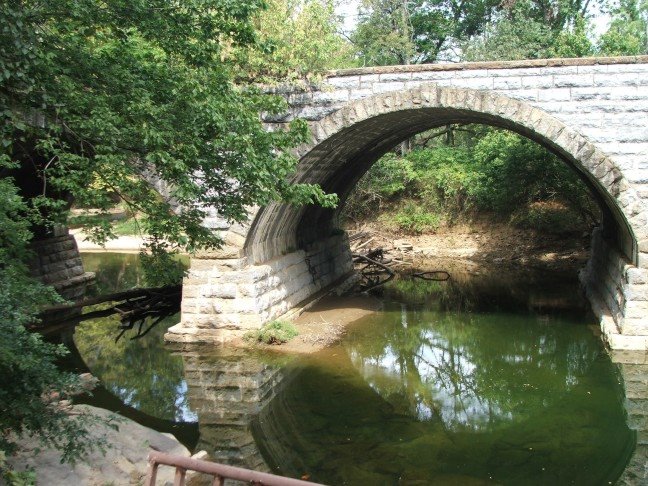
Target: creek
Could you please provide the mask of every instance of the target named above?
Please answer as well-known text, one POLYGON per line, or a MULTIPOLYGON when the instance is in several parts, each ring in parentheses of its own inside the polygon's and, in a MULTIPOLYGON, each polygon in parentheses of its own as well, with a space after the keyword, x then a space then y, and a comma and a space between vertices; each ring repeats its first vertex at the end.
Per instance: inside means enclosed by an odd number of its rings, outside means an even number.
MULTIPOLYGON (((341 343, 309 356, 291 356, 270 351, 215 348, 211 346, 171 346, 163 343, 164 330, 179 321, 179 316, 168 318, 142 339, 131 340, 128 334, 115 343, 118 324, 116 316, 82 322, 67 339, 72 352, 67 366, 95 374, 101 384, 93 395, 78 400, 115 411, 148 426, 174 435, 192 450, 206 450, 214 460, 332 485, 346 485, 612 484, 620 478, 640 476, 647 433, 636 422, 648 423, 647 364, 614 363, 593 330, 597 322, 580 295, 575 277, 527 272, 518 274, 501 269, 476 275, 456 273, 449 282, 431 282, 401 278, 389 283, 379 296, 384 309, 349 325, 341 343)), ((143 278, 134 254, 84 254, 85 270, 97 272, 97 293, 133 287, 143 278)))

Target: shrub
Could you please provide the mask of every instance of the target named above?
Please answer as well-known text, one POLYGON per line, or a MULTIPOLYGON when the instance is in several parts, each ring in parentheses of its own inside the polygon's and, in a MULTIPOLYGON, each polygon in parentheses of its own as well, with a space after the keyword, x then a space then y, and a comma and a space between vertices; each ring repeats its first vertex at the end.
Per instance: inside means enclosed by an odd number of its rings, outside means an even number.
POLYGON ((458 145, 438 145, 416 149, 404 156, 388 154, 378 161, 361 181, 346 203, 345 214, 355 220, 375 217, 376 210, 390 212, 395 215, 384 221, 388 224, 393 223, 401 230, 411 233, 419 233, 437 228, 441 220, 454 221, 463 216, 472 216, 478 213, 485 213, 500 219, 509 219, 523 208, 527 208, 536 203, 558 203, 567 207, 585 227, 599 220, 598 210, 586 187, 572 168, 540 145, 513 132, 470 125, 461 132, 471 134, 470 138, 458 140, 458 145), (409 200, 415 203, 402 205, 409 200))
POLYGON ((246 340, 268 344, 281 344, 286 342, 298 335, 298 331, 292 323, 284 321, 279 321, 275 320, 267 324, 257 331, 250 331, 244 336, 246 340))
POLYGON ((436 231, 440 225, 441 219, 439 215, 434 213, 429 212, 424 208, 412 202, 405 204, 403 209, 398 212, 394 217, 394 221, 400 231, 410 234, 419 234, 436 231))

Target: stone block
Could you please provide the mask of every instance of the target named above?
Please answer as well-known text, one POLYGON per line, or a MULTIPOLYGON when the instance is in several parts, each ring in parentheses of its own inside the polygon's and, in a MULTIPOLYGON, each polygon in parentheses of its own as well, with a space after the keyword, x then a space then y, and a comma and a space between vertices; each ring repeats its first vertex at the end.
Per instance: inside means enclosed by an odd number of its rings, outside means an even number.
POLYGON ((589 87, 594 86, 594 74, 557 74, 553 76, 554 84, 555 88, 574 87, 589 87))
POLYGON ((404 90, 405 86, 404 82, 385 82, 383 83, 378 83, 373 85, 374 94, 377 94, 389 92, 404 90))
POLYGON ((594 87, 609 87, 632 86, 644 86, 648 85, 648 76, 631 73, 612 72, 608 73, 597 73, 593 75, 594 79, 594 87))
POLYGON ((393 73, 385 73, 379 75, 379 83, 390 82, 398 82, 407 81, 411 79, 413 73, 407 72, 397 72, 393 73))
POLYGON ((191 287, 195 286, 198 287, 204 285, 208 285, 210 280, 206 277, 198 276, 193 276, 190 271, 189 276, 188 276, 183 279, 183 287, 191 287))
POLYGON ((640 268, 632 267, 627 267, 625 270, 625 281, 630 284, 634 284, 638 285, 643 284, 648 284, 648 270, 640 268))
POLYGON ((201 292, 202 296, 209 298, 226 299, 235 299, 237 296, 237 285, 234 283, 220 283, 203 286, 201 288, 201 292))
POLYGON ((345 102, 349 100, 349 90, 336 90, 334 91, 320 91, 313 93, 313 102, 317 105, 324 105, 326 106, 333 105, 345 102))
POLYGON ((648 269, 648 252, 639 252, 637 260, 638 260, 638 267, 641 269, 648 269))
POLYGON ((352 101, 367 98, 373 96, 373 89, 371 88, 366 88, 362 89, 355 89, 350 91, 349 94, 349 100, 352 101))
POLYGON ((626 316, 622 321, 621 328, 622 334, 632 336, 644 336, 648 337, 648 313, 644 313, 643 317, 630 317, 626 316))
POLYGON ((360 87, 360 76, 345 76, 343 77, 331 77, 326 79, 326 85, 330 86, 337 89, 355 89, 360 87))
POLYGON ((481 77, 477 78, 473 78, 457 79, 453 80, 452 85, 454 87, 466 88, 473 89, 485 89, 483 90, 493 89, 493 85, 494 81, 492 77, 481 77))
POLYGON ((522 79, 516 76, 514 77, 498 77, 493 79, 492 88, 498 90, 516 90, 522 88, 522 79))
POLYGON ((569 101, 571 98, 571 92, 570 88, 554 88, 550 89, 538 90, 538 101, 542 102, 546 102, 548 101, 552 102, 569 101))
POLYGON ((360 80, 361 84, 371 84, 378 83, 380 78, 380 74, 363 74, 360 76, 360 80))
POLYGON ((411 73, 410 79, 413 81, 426 81, 430 82, 434 81, 451 79, 455 78, 456 72, 458 71, 422 71, 411 73))
POLYGON ((244 256, 242 252, 241 248, 227 245, 223 245, 223 247, 216 249, 200 250, 195 253, 194 258, 197 259, 207 259, 211 260, 224 259, 239 259, 244 256))
POLYGON ((514 99, 529 102, 536 102, 538 99, 538 89, 518 89, 514 90, 505 92, 503 93, 514 99))

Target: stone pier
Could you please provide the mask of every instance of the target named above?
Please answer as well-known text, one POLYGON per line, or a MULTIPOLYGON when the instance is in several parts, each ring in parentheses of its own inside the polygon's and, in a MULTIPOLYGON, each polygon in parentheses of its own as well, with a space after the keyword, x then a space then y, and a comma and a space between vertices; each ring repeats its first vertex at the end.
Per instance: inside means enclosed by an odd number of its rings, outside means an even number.
POLYGON ((259 328, 265 323, 275 319, 287 318, 321 294, 352 275, 352 262, 348 241, 344 233, 311 244, 299 249, 274 256, 261 263, 255 263, 251 256, 246 256, 243 248, 234 245, 236 239, 230 234, 225 237, 228 244, 221 250, 192 257, 189 273, 183 283, 182 322, 170 328, 165 337, 168 341, 181 342, 222 342, 242 337, 245 332, 259 328))
POLYGON ((93 272, 85 272, 75 238, 69 234, 68 227, 54 227, 50 235, 32 242, 31 249, 35 255, 31 265, 32 276, 36 277, 45 284, 50 285, 63 297, 70 300, 80 299, 85 293, 86 284, 92 281, 95 276, 93 272))

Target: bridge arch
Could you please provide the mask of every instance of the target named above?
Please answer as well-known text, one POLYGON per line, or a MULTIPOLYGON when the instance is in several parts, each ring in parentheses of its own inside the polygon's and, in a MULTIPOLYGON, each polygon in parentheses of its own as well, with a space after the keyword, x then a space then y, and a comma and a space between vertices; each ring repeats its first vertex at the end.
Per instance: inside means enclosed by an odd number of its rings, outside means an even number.
MULTIPOLYGON (((645 115, 648 111, 648 58, 611 58, 525 61, 508 63, 470 63, 463 65, 400 66, 331 72, 322 86, 276 88, 290 102, 287 114, 265 121, 276 130, 295 116, 309 121, 312 139, 297 150, 300 160, 294 182, 318 183, 327 191, 339 194, 342 204, 363 174, 388 150, 417 133, 451 123, 478 123, 511 130, 544 146, 568 164, 588 186, 602 209, 604 223, 593 232, 590 258, 580 277, 593 309, 599 318, 604 337, 612 348, 648 350, 648 135, 645 115)), ((275 203, 251 212, 249 226, 234 225, 224 231, 225 248, 192 258, 191 270, 183 285, 182 321, 165 336, 172 341, 228 341, 273 319, 283 318, 350 275, 353 266, 347 236, 336 226, 339 209, 325 209, 315 206, 297 207, 275 203)))
POLYGON ((634 217, 646 212, 645 206, 613 160, 582 135, 548 113, 525 102, 493 92, 463 88, 443 87, 431 84, 405 91, 386 93, 348 103, 339 110, 311 124, 312 141, 299 149, 301 157, 296 182, 320 184, 327 192, 338 193, 341 203, 335 211, 317 206, 297 207, 274 202, 259 211, 253 221, 245 243, 245 254, 255 262, 263 262, 296 248, 300 248, 327 237, 335 230, 336 218, 346 199, 359 180, 380 157, 401 142, 420 132, 453 123, 478 123, 514 131, 538 143, 557 155, 576 171, 591 191, 603 211, 605 234, 630 263, 637 265, 639 249, 632 223, 634 217))

